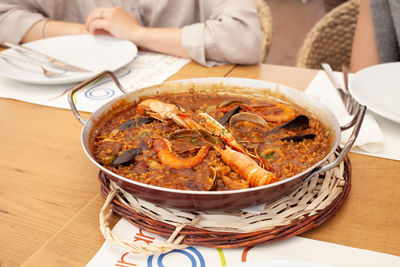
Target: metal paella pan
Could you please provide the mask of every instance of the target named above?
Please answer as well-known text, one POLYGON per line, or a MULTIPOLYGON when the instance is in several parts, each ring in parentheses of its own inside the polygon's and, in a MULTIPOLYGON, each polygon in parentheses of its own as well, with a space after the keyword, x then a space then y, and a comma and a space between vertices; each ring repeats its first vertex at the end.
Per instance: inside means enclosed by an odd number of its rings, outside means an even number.
MULTIPOLYGON (((322 103, 295 89, 261 80, 234 78, 208 78, 192 79, 169 82, 127 93, 110 71, 105 71, 71 89, 69 93, 69 101, 75 116, 83 125, 81 140, 84 151, 90 160, 111 179, 115 181, 120 187, 140 198, 159 204, 181 209, 201 211, 210 210, 233 210, 267 202, 277 199, 301 185, 304 180, 318 173, 324 172, 338 165, 353 145, 361 125, 366 109, 363 105, 352 121, 347 125, 341 127, 336 118, 322 103), (175 127, 184 127, 186 131, 201 130, 201 139, 207 141, 207 145, 218 152, 217 158, 222 158, 224 162, 240 175, 244 182, 244 187, 227 188, 223 191, 212 191, 213 186, 204 190, 186 190, 178 188, 170 188, 138 181, 119 174, 110 164, 125 162, 120 156, 112 158, 111 162, 102 161, 97 152, 98 147, 96 134, 99 130, 99 125, 104 125, 104 121, 117 120, 120 113, 134 104, 134 114, 144 112, 159 121, 172 121, 175 127), (188 120, 186 115, 181 115, 182 110, 178 106, 162 102, 160 96, 171 95, 176 96, 181 94, 196 94, 204 96, 219 96, 231 99, 272 99, 278 105, 286 106, 286 103, 293 103, 322 123, 327 130, 328 146, 325 153, 306 168, 291 176, 279 179, 269 167, 266 161, 245 149, 230 142, 233 138, 226 136, 226 129, 207 115, 202 115, 205 122, 203 124, 190 115, 188 120), (110 75, 116 84, 125 94, 107 103, 94 112, 88 120, 83 119, 79 114, 73 102, 73 94, 80 89, 106 75, 110 75), (328 164, 323 163, 338 149, 341 131, 354 126, 353 133, 335 161, 328 164), (241 170, 238 163, 243 157, 244 161, 254 163, 249 174, 241 170), (215 137, 218 143, 210 142, 208 136, 204 136, 204 132, 215 137), (234 153, 227 161, 225 155, 229 152, 234 153), (165 112, 165 107, 170 107, 173 112, 165 112), (262 173, 255 179, 253 173, 262 173), (219 131, 215 135, 215 128, 219 131), (228 162, 231 158, 233 163, 228 162), (214 127, 214 122, 218 127, 214 127)), ((282 123, 272 123, 274 129, 267 129, 268 134, 279 130, 287 125, 298 124, 299 119, 304 124, 304 116, 293 116, 282 123)), ((172 168, 166 160, 161 157, 159 148, 154 155, 155 163, 167 169, 172 168)), ((295 142, 310 138, 314 138, 313 134, 302 135, 299 140, 292 139, 287 142, 295 142)), ((242 112, 239 119, 248 118, 250 112, 242 112)), ((156 142, 152 136, 150 147, 156 148, 156 142)), ((168 148, 168 140, 163 137, 165 144, 158 144, 168 148)), ((136 147, 133 151, 134 158, 140 151, 136 147)), ((178 164, 182 165, 184 159, 178 157, 178 164)), ((250 113, 250 120, 255 124, 254 116, 250 113)), ((192 168, 191 164, 183 168, 192 168)), ((220 178, 218 183, 223 184, 220 178)), ((263 127, 259 125, 255 128, 263 127)), ((222 179, 225 184, 226 180, 222 179)))

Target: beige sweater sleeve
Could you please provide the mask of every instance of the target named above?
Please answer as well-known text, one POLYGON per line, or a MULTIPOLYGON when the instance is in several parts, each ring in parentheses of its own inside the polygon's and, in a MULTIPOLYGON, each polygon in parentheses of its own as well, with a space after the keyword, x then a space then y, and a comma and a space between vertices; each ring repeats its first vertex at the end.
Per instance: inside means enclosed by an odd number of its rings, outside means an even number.
POLYGON ((256 9, 253 1, 245 0, 214 0, 212 1, 199 1, 204 3, 204 10, 212 10, 205 22, 189 25, 183 27, 182 44, 190 55, 192 59, 203 65, 211 66, 223 63, 248 64, 253 64, 258 63, 261 58, 262 48, 262 33, 256 9))
POLYGON ((35 23, 44 18, 43 15, 34 11, 33 6, 31 10, 29 5, 24 6, 12 3, 15 1, 2 0, 0 4, 0 42, 2 45, 6 41, 17 43, 19 43, 22 38, 25 34, 35 23))

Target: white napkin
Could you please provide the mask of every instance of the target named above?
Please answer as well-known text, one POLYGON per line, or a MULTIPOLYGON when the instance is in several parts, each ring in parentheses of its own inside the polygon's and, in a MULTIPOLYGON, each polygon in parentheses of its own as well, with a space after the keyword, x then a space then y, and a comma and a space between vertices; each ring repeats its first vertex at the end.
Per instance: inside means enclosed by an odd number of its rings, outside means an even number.
MULTIPOLYGON (((325 73, 320 70, 313 80, 307 88, 305 92, 313 97, 318 99, 331 110, 336 117, 341 125, 345 125, 352 120, 352 116, 349 115, 336 89, 332 84, 325 73)), ((364 118, 359 134, 354 145, 360 149, 370 153, 380 152, 384 146, 384 138, 381 130, 374 117, 367 113, 364 118)), ((341 145, 345 144, 349 138, 353 129, 351 128, 341 133, 341 145)), ((341 80, 342 73, 335 73, 339 81, 341 80)), ((352 74, 349 74, 349 79, 351 78, 352 74)))

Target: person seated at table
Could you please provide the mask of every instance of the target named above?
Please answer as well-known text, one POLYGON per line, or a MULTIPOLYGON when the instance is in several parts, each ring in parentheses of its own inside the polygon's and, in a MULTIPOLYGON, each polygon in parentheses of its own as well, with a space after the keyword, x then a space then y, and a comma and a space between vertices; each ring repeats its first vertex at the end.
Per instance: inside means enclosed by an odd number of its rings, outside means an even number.
POLYGON ((398 61, 400 60, 399 46, 400 32, 400 2, 397 0, 362 0, 360 6, 357 24, 353 42, 351 60, 351 71, 354 72, 366 67, 382 63, 398 61))
POLYGON ((246 64, 256 64, 261 58, 262 33, 254 1, 244 0, 166 0, 162 1, 148 0, 113 1, 109 0, 54 0, 50 1, 40 0, 2 0, 0 4, 0 43, 7 41, 17 43, 23 43, 54 36, 90 33, 91 34, 108 34, 120 39, 130 40, 140 48, 186 58, 190 58, 201 64, 209 66, 223 63, 246 64))

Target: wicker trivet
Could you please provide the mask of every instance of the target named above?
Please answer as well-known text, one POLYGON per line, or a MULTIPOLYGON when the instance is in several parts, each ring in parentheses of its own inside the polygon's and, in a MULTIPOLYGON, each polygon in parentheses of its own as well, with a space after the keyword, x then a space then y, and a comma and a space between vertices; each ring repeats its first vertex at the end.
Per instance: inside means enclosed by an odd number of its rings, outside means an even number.
MULTIPOLYGON (((336 211, 346 198, 350 190, 351 167, 349 159, 345 157, 344 161, 338 166, 322 174, 317 175, 304 182, 302 186, 278 200, 266 205, 260 214, 249 213, 244 211, 230 212, 189 212, 161 206, 139 199, 120 188, 108 178, 104 172, 99 171, 99 179, 101 183, 101 191, 106 200, 100 215, 100 228, 105 238, 136 253, 149 254, 164 253, 174 249, 180 249, 194 245, 218 248, 232 248, 264 244, 286 239, 317 227, 332 215, 336 211), (121 241, 112 234, 108 224, 108 220, 113 211, 120 215, 137 227, 168 239, 165 244, 146 244, 121 241), (107 212, 108 204, 112 208, 107 212)), ((337 155, 333 155, 329 162, 333 161, 337 155)))

